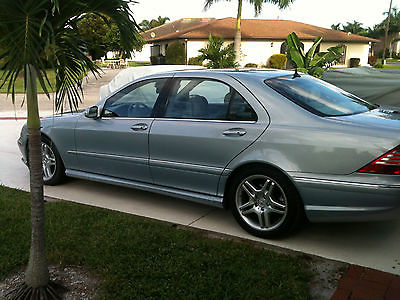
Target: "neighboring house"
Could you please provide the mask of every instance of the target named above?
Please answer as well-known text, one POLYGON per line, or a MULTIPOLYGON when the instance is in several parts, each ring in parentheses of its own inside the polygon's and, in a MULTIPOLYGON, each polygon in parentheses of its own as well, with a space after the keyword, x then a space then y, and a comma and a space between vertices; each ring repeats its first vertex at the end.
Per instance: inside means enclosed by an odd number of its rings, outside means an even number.
MULTIPOLYGON (((242 55, 240 63, 243 67, 246 63, 255 63, 259 65, 265 64, 271 55, 285 52, 285 39, 291 32, 295 32, 303 43, 306 51, 310 48, 316 36, 322 36, 323 38, 319 51, 325 51, 330 47, 339 44, 345 45, 345 53, 340 65, 349 65, 350 58, 360 58, 361 65, 368 65, 368 57, 372 43, 378 42, 377 40, 357 35, 329 29, 298 22, 285 20, 274 20, 242 19, 241 27, 242 41, 241 45, 242 55)), ((142 34, 147 43, 152 44, 151 49, 151 55, 155 58, 164 56, 167 46, 173 42, 180 41, 185 44, 186 54, 187 59, 200 55, 198 50, 204 47, 207 43, 210 34, 219 37, 224 38, 226 42, 233 42, 235 33, 235 28, 236 18, 230 18, 216 19, 212 18, 184 18, 152 29, 142 34)))

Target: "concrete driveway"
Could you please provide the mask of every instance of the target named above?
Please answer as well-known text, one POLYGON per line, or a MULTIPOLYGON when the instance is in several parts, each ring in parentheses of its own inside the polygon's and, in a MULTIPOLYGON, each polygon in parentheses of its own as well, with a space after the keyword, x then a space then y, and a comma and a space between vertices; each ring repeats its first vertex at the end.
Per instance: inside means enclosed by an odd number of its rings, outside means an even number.
MULTIPOLYGON (((69 179, 65 184, 54 187, 45 187, 45 194, 49 196, 100 207, 103 207, 152 218, 240 237, 332 259, 365 266, 400 275, 400 218, 396 221, 372 223, 310 224, 297 233, 287 238, 279 240, 263 240, 252 236, 243 231, 237 224, 229 212, 222 209, 211 208, 206 206, 156 194, 81 180, 69 179)), ((16 141, 24 121, 6 120, 0 120, 0 184, 25 190, 29 190, 29 181, 28 170, 21 161, 16 141)))

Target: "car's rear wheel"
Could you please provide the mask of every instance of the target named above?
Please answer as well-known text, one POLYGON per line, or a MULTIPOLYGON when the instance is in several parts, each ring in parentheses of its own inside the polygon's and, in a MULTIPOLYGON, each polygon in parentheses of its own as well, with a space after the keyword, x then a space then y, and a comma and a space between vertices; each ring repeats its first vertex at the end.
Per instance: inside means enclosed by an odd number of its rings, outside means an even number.
POLYGON ((54 144, 46 138, 42 138, 41 146, 42 154, 42 158, 43 180, 44 184, 49 185, 56 185, 62 182, 65 174, 65 169, 63 163, 59 154, 54 144))
POLYGON ((275 237, 288 234, 299 225, 303 215, 303 209, 301 200, 294 186, 287 177, 280 172, 274 169, 259 167, 251 167, 243 172, 233 180, 229 195, 231 203, 230 207, 235 218, 242 228, 254 235, 265 238, 275 237))

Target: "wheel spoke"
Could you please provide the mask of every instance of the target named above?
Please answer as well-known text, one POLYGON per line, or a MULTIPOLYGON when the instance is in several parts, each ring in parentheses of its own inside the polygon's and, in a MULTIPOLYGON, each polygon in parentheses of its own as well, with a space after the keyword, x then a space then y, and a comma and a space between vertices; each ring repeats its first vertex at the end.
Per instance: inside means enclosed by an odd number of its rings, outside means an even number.
POLYGON ((259 224, 261 228, 270 227, 271 225, 269 213, 266 211, 262 211, 257 214, 258 218, 259 224))
POLYGON ((255 211, 254 206, 251 207, 246 210, 242 210, 241 213, 242 215, 246 215, 252 213, 256 213, 256 209, 255 211))
POLYGON ((282 209, 286 209, 286 205, 280 203, 276 201, 270 197, 270 199, 269 199, 271 204, 278 207, 282 209))
POLYGON ((254 207, 254 202, 252 201, 250 201, 240 206, 239 209, 241 211, 248 210, 246 209, 250 208, 254 207))
POLYGON ((285 210, 280 210, 275 208, 271 206, 269 206, 268 209, 269 211, 274 213, 281 214, 285 214, 285 210))
POLYGON ((242 189, 246 192, 251 199, 255 198, 257 191, 255 187, 248 181, 245 181, 242 185, 242 189))

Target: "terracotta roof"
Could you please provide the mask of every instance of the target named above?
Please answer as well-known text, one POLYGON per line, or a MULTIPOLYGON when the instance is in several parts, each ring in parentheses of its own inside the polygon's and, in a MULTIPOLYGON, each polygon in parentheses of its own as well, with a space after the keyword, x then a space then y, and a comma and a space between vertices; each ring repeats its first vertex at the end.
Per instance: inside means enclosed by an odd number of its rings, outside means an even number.
MULTIPOLYGON (((313 40, 318 36, 322 36, 324 42, 378 42, 377 40, 353 34, 349 34, 344 32, 320 27, 295 21, 285 20, 271 20, 249 19, 242 19, 241 28, 242 40, 284 40, 291 32, 295 32, 301 40, 313 40)), ((174 39, 208 39, 209 35, 218 36, 227 39, 234 39, 236 18, 225 18, 223 19, 211 19, 207 22, 183 22, 184 18, 168 24, 173 26, 161 28, 165 25, 153 29, 155 36, 152 37, 149 32, 145 32, 144 38, 149 42, 174 39), (171 23, 179 24, 179 28, 171 23)), ((199 19, 191 19, 194 20, 201 20, 199 19)))
MULTIPOLYGON (((199 27, 197 26, 202 26, 210 22, 215 20, 215 18, 183 18, 178 20, 171 22, 165 24, 149 30, 148 30, 141 34, 143 38, 148 41, 159 40, 159 37, 164 37, 168 35, 181 33, 185 32, 189 29, 199 27)), ((208 39, 208 34, 207 37, 208 39)))

